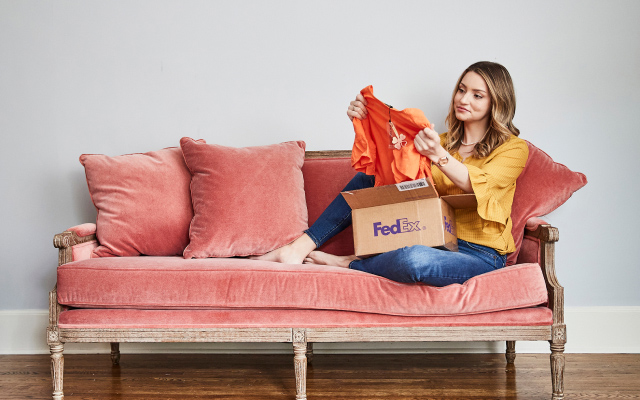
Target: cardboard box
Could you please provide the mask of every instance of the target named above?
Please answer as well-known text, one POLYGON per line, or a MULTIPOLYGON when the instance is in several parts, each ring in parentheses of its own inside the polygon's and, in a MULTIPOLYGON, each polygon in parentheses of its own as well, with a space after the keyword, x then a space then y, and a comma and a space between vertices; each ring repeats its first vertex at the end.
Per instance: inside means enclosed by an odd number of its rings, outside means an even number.
POLYGON ((344 198, 352 209, 352 216, 355 251, 356 256, 365 256, 377 254, 416 244, 458 251, 455 217, 455 209, 464 208, 477 208, 477 203, 474 194, 453 195, 440 197, 434 187, 425 179, 358 190, 341 192, 344 198))

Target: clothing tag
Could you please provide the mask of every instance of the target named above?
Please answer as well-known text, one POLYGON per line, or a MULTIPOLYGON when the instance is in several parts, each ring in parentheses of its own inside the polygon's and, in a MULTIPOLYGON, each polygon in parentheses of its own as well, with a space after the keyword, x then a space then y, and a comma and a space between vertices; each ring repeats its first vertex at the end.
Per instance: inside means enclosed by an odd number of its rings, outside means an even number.
POLYGON ((385 104, 389 109, 389 119, 387 129, 387 131, 391 139, 391 143, 388 148, 394 148, 398 150, 407 145, 406 136, 403 134, 399 134, 396 129, 395 126, 391 120, 391 109, 393 108, 391 105, 385 104))
POLYGON ((410 181, 398 183, 396 183, 396 187, 397 187, 399 191, 405 191, 412 190, 420 188, 428 187, 429 185, 426 179, 425 178, 421 178, 421 179, 410 181))

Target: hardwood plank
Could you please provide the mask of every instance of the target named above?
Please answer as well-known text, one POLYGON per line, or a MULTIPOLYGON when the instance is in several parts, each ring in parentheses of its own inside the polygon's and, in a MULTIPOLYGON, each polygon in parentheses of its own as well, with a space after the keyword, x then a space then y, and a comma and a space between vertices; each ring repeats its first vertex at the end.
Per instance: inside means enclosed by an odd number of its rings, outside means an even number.
MULTIPOLYGON (((549 354, 517 354, 515 372, 507 372, 504 354, 400 354, 334 355, 316 354, 308 369, 307 392, 310 399, 499 399, 522 400, 551 398, 549 354)), ((112 367, 109 354, 81 355, 65 355, 65 400, 82 399, 190 399, 215 398, 260 400, 265 399, 293 399, 295 395, 295 380, 293 372, 293 355, 167 354, 122 355, 120 366, 112 367)), ((565 376, 566 399, 640 399, 640 354, 568 354, 565 376)), ((48 355, 2 355, 0 359, 0 399, 51 399, 50 361, 48 355)))

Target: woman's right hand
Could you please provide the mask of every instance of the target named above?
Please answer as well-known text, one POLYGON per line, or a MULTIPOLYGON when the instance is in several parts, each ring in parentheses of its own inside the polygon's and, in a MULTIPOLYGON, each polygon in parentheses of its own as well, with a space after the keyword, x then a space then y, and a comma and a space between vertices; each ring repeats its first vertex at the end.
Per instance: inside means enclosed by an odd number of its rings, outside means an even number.
POLYGON ((349 116, 350 120, 357 118, 361 120, 366 118, 367 112, 366 108, 367 102, 363 95, 359 92, 355 100, 351 101, 347 111, 347 115, 349 116))

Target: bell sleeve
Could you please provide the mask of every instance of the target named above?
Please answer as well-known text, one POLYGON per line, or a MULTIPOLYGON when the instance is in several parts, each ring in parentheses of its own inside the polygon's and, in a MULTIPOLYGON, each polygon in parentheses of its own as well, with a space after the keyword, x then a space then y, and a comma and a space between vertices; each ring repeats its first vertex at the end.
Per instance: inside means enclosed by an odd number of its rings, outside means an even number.
POLYGON ((375 175, 376 169, 376 149, 375 142, 371 136, 370 119, 365 119, 364 121, 354 118, 352 122, 354 127, 355 135, 351 158, 352 167, 358 172, 362 172, 368 175, 375 175))
POLYGON ((469 172, 470 181, 478 203, 477 212, 484 222, 482 231, 494 229, 496 222, 503 231, 506 227, 510 216, 516 180, 524 168, 528 157, 528 148, 525 141, 519 140, 512 145, 501 146, 490 155, 491 159, 480 167, 465 165, 469 172))

